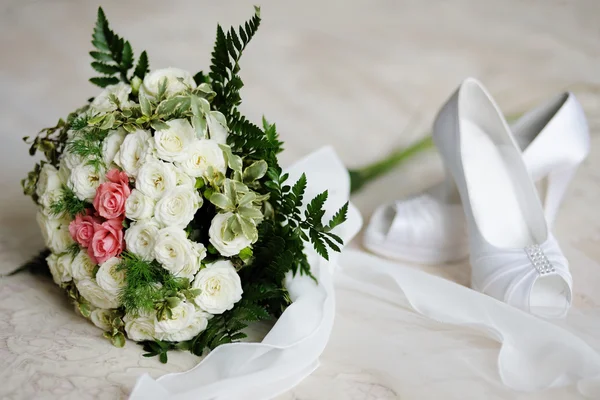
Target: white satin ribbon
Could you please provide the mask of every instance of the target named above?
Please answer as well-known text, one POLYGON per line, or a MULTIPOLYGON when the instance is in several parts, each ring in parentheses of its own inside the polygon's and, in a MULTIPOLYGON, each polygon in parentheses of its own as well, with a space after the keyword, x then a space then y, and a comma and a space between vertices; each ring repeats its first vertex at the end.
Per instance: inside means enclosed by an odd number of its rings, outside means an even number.
POLYGON ((345 287, 388 302, 387 290, 373 290, 372 282, 393 282, 397 295, 401 290, 410 304, 417 312, 440 322, 471 327, 484 332, 501 344, 497 366, 501 381, 510 388, 520 391, 534 391, 577 384, 580 393, 591 399, 600 399, 600 354, 578 337, 562 328, 490 297, 447 280, 352 249, 346 249, 340 260, 345 287))
MULTIPOLYGON (((332 275, 337 255, 331 254, 329 263, 320 258, 311 250, 307 249, 313 273, 318 279, 318 285, 308 277, 298 275, 289 279, 286 284, 293 302, 280 317, 270 332, 261 343, 238 343, 223 345, 214 350, 194 368, 186 372, 169 374, 155 380, 146 374, 139 379, 131 395, 130 400, 180 400, 189 399, 197 400, 270 399, 294 386, 318 367, 318 359, 326 345, 332 329, 335 312, 335 306, 332 275)), ((310 154, 288 170, 290 182, 295 182, 302 173, 306 173, 308 185, 304 198, 309 200, 322 191, 328 190, 329 196, 326 206, 325 218, 329 217, 349 199, 349 177, 346 169, 332 148, 327 147, 310 154)), ((336 233, 348 243, 359 230, 362 224, 360 213, 351 205, 349 209, 348 219, 336 233)))

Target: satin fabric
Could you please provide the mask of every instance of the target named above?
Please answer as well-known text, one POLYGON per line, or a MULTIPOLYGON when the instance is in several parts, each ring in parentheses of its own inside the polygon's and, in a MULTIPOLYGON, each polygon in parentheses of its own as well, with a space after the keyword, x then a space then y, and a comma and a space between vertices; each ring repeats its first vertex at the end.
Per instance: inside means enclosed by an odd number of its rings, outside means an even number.
MULTIPOLYGON (((352 249, 344 250, 340 263, 344 266, 340 279, 345 289, 354 292, 359 292, 381 301, 383 305, 392 301, 399 312, 405 308, 405 302, 420 314, 442 323, 463 326, 485 335, 501 344, 496 363, 498 377, 503 384, 516 391, 532 392, 553 388, 562 388, 575 385, 581 395, 591 399, 600 399, 600 354, 578 336, 554 323, 541 319, 495 299, 450 281, 352 249)), ((400 356, 391 347, 381 358, 400 356)), ((457 367, 461 362, 459 357, 456 361, 457 367)), ((396 371, 388 371, 393 375, 396 371)))

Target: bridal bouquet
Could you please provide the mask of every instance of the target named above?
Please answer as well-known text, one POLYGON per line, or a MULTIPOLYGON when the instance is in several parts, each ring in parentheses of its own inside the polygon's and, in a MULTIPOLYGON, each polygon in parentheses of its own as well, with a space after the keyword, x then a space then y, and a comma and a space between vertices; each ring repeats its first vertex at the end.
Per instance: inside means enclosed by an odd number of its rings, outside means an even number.
POLYGON ((251 123, 237 110, 241 100, 240 57, 261 23, 258 7, 254 16, 238 29, 218 29, 209 72, 192 74, 174 67, 150 71, 146 52, 142 52, 135 63, 131 45, 112 31, 101 8, 93 34, 92 67, 102 75, 89 80, 104 89, 86 104, 35 137, 24 139, 31 144, 30 154, 43 153, 44 157, 23 181, 24 192, 39 206, 37 218, 47 246, 44 259, 55 282, 63 288, 83 316, 91 320, 115 346, 124 346, 126 337, 143 344, 148 356, 156 355, 166 363, 168 349, 184 349, 199 355, 222 344, 244 339, 247 322, 276 318, 292 303, 283 281, 290 274, 312 275, 304 247, 307 242, 326 260, 330 250, 339 251, 343 241, 331 231, 346 220, 347 203, 328 222, 322 222, 327 192, 321 193, 301 208, 307 183, 306 176, 289 185, 276 156, 283 149, 274 125, 263 119, 261 128, 251 123))

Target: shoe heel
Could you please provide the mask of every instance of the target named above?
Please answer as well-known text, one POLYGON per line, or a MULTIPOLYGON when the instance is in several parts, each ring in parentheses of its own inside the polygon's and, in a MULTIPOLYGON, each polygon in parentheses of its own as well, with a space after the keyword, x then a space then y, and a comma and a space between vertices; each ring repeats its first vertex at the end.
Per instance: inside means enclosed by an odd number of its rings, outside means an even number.
POLYGON ((575 174, 580 164, 575 164, 553 170, 548 175, 546 179, 546 187, 544 203, 544 211, 546 220, 550 228, 554 222, 559 208, 565 195, 569 185, 575 174))

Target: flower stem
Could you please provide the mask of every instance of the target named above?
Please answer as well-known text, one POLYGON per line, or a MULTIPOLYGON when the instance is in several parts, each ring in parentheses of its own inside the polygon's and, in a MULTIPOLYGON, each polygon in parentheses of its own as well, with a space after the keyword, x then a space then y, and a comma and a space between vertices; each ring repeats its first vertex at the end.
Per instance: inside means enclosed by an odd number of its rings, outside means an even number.
POLYGON ((358 169, 349 170, 351 186, 351 193, 354 193, 361 189, 364 185, 395 168, 402 163, 416 155, 433 147, 433 142, 431 136, 427 136, 406 148, 395 149, 386 157, 371 164, 358 169))
MULTIPOLYGON (((433 141, 431 135, 429 135, 406 148, 395 149, 386 157, 371 164, 357 169, 349 170, 351 189, 351 193, 357 192, 365 185, 371 181, 387 173, 409 159, 416 155, 433 147, 433 141)), ((515 123, 524 113, 514 113, 505 117, 507 121, 510 124, 515 123)))

